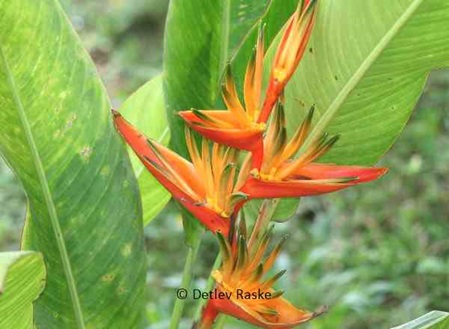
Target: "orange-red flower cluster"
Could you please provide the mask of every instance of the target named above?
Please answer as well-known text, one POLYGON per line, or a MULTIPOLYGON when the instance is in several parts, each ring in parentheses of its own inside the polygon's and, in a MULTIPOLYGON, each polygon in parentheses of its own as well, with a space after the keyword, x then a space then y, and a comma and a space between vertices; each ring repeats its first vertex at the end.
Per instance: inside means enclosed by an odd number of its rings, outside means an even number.
POLYGON ((331 136, 324 134, 316 141, 309 140, 314 112, 313 107, 305 117, 304 121, 291 138, 287 138, 286 126, 282 95, 285 87, 298 66, 303 55, 314 25, 317 0, 303 0, 287 23, 275 55, 266 89, 263 88, 263 77, 265 52, 263 29, 260 29, 254 53, 247 67, 244 80, 243 101, 239 96, 230 68, 225 75, 222 93, 227 110, 197 110, 181 111, 180 115, 191 129, 186 129, 186 141, 191 161, 185 159, 162 145, 142 135, 117 112, 113 110, 115 126, 146 167, 167 190, 210 231, 216 234, 220 242, 223 256, 223 265, 212 274, 217 284, 215 291, 231 298, 209 301, 203 313, 200 329, 210 328, 219 312, 228 314, 263 328, 291 328, 318 315, 294 307, 271 287, 280 276, 282 272, 267 280, 262 280, 272 266, 279 251, 279 246, 265 259, 264 255, 269 241, 269 233, 262 238, 248 241, 243 226, 236 233, 233 227, 243 204, 250 199, 262 199, 309 196, 331 192, 377 179, 387 171, 382 168, 325 164, 316 162, 339 140, 339 135, 331 136), (238 289, 250 294, 258 292, 271 295, 270 299, 238 299, 238 289), (239 151, 249 151, 243 164, 239 167, 239 151), (198 145, 190 130, 192 129, 204 137, 198 145))
POLYGON ((285 126, 285 119, 281 96, 286 85, 299 63, 312 30, 317 1, 307 1, 300 5, 288 22, 275 56, 266 93, 262 101, 262 89, 264 53, 263 29, 260 30, 254 55, 247 67, 244 86, 244 107, 240 100, 229 69, 223 87, 223 98, 228 110, 194 110, 179 112, 188 125, 204 137, 213 141, 213 146, 203 140, 200 151, 187 129, 187 143, 192 161, 189 162, 167 148, 143 136, 128 123, 115 111, 114 115, 117 128, 151 173, 171 192, 173 196, 212 232, 220 232, 226 235, 229 230, 229 219, 248 199, 265 198, 300 197, 331 192, 376 179, 385 173, 387 169, 315 163, 338 141, 338 136, 325 135, 301 153, 301 148, 308 136, 312 124, 313 108, 294 136, 288 142, 285 126), (251 151, 237 177, 237 150, 251 151))
POLYGON ((255 243, 246 237, 245 222, 241 229, 237 230, 236 234, 227 239, 220 234, 216 235, 220 244, 223 261, 221 268, 211 273, 217 284, 214 294, 218 298, 211 298, 203 311, 202 319, 197 329, 210 329, 219 313, 227 314, 262 328, 281 328, 288 329, 308 321, 321 314, 324 311, 311 312, 297 308, 282 297, 284 291, 277 291, 272 287, 275 283, 285 272, 284 270, 266 278, 280 252, 285 238, 267 255, 266 254, 273 232, 269 229, 260 240, 255 243))

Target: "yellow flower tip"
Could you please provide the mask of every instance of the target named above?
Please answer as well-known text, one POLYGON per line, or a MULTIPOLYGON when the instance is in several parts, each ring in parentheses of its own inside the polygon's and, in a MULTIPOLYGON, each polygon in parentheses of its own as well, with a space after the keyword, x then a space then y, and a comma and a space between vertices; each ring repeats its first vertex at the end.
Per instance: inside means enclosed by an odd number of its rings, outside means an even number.
POLYGON ((282 84, 286 81, 289 76, 289 72, 283 67, 275 67, 273 71, 273 79, 279 83, 282 84))
POLYGON ((249 118, 249 120, 253 122, 250 123, 250 129, 255 130, 253 131, 258 131, 262 132, 266 130, 267 126, 266 123, 259 123, 255 122, 255 118, 249 118))
POLYGON ((217 270, 213 270, 211 274, 212 278, 219 284, 221 284, 223 281, 223 276, 220 271, 216 269, 217 270))
POLYGON ((259 177, 257 178, 260 178, 265 181, 267 181, 276 182, 281 181, 277 176, 274 172, 274 174, 272 173, 267 174, 261 173, 259 177))
POLYGON ((230 214, 224 211, 223 210, 220 214, 221 217, 225 218, 229 218, 230 216, 230 214))
POLYGON ((258 169, 257 168, 253 168, 250 172, 250 175, 253 177, 258 178, 260 177, 260 173, 258 169))

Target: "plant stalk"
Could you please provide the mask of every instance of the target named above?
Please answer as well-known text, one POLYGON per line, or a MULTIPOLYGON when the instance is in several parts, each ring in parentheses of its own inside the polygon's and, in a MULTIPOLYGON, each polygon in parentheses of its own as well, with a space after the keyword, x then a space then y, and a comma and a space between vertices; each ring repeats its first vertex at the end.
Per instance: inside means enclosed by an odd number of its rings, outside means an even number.
MULTIPOLYGON (((192 279, 192 269, 196 259, 199 249, 201 242, 201 238, 197 238, 193 246, 189 246, 188 254, 186 260, 184 267, 182 280, 180 289, 184 289, 188 290, 192 279)), ((170 325, 170 329, 178 329, 182 316, 186 300, 187 299, 183 299, 177 298, 175 302, 172 314, 170 325)))
POLYGON ((226 322, 228 317, 226 316, 228 315, 222 314, 218 317, 218 319, 214 327, 214 329, 222 329, 224 326, 226 322))
POLYGON ((250 248, 261 238, 267 229, 275 211, 277 206, 281 199, 267 199, 263 201, 263 202, 260 208, 259 214, 255 224, 249 240, 248 244, 250 248))
MULTIPOLYGON (((212 276, 213 271, 218 269, 220 267, 222 259, 221 257, 221 253, 220 251, 216 258, 212 268, 207 282, 206 285, 205 291, 207 291, 207 292, 212 290, 215 282, 212 276)), ((194 319, 197 320, 200 318, 202 312, 207 300, 203 299, 200 299, 195 313, 194 319)))

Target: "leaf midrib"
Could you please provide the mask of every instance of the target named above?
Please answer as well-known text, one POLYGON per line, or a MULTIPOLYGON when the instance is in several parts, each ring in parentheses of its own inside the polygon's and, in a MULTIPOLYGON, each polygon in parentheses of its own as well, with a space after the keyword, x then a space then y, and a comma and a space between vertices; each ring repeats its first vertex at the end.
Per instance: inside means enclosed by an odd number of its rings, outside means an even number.
POLYGON ((230 30, 231 8, 231 0, 224 0, 221 26, 222 38, 223 41, 222 46, 222 51, 220 61, 220 68, 219 72, 224 72, 224 69, 228 60, 228 56, 230 40, 230 30))
POLYGON ((301 149, 301 151, 305 150, 320 138, 331 121, 337 114, 339 110, 346 100, 349 95, 363 78, 367 72, 379 57, 392 40, 413 15, 422 3, 425 0, 414 0, 400 17, 377 44, 344 86, 329 106, 324 112, 323 116, 321 116, 301 149))
POLYGON ((7 83, 11 91, 24 133, 27 141, 38 178, 45 201, 59 251, 69 291, 73 306, 74 315, 78 329, 85 329, 84 320, 80 302, 68 254, 60 225, 58 216, 42 162, 36 145, 26 113, 24 108, 12 73, 2 46, 2 42, 0 42, 0 52, 1 64, 7 76, 7 83))
POLYGON ((449 319, 449 313, 444 312, 440 311, 431 311, 421 317, 402 325, 392 328, 390 329, 401 329, 414 328, 418 328, 417 326, 421 326, 419 328, 433 328, 433 325, 439 324, 443 324, 445 320, 449 319))
POLYGON ((251 35, 254 31, 256 29, 260 26, 261 22, 266 18, 273 4, 273 0, 268 0, 265 8, 260 16, 251 27, 248 31, 242 38, 238 44, 234 49, 231 49, 231 54, 228 61, 231 63, 235 60, 239 52, 242 47, 248 40, 251 35))

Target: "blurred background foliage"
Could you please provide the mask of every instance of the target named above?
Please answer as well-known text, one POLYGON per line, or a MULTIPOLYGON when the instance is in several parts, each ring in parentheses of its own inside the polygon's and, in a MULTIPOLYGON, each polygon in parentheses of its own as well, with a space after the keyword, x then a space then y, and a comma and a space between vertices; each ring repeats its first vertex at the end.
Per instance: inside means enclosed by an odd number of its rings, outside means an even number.
MULTIPOLYGON (((276 231, 279 237, 289 232, 290 238, 277 264, 277 268, 290 270, 278 285, 292 302, 305 308, 314 309, 324 304, 330 307, 329 312, 307 326, 312 329, 327 329, 386 328, 406 322, 433 309, 449 311, 449 70, 432 73, 423 95, 411 120, 389 153, 381 160, 380 165, 390 168, 389 174, 377 182, 329 195, 303 199, 297 213, 290 221, 277 225, 276 231)), ((95 62, 116 108, 141 85, 161 71, 164 20, 169 0, 60 0, 75 28, 95 62)), ((175 297, 175 289, 180 283, 186 249, 183 240, 181 220, 174 205, 170 203, 164 212, 145 229, 149 268, 147 276, 148 288, 147 318, 153 329, 166 328, 175 297)), ((18 250, 26 204, 26 200, 19 183, 4 163, 0 160, 0 250, 18 250)), ((195 270, 195 288, 203 288, 218 248, 210 235, 205 235, 195 270)), ((197 305, 192 301, 186 311, 186 317, 192 316, 197 305)), ((243 328, 241 323, 228 320, 227 328, 243 328)), ((185 327, 189 328, 191 320, 186 318, 185 327)))

